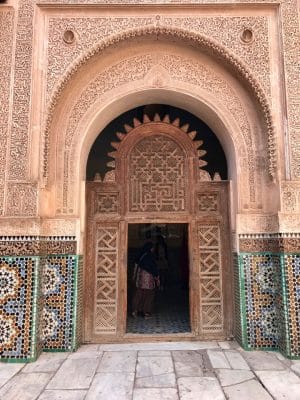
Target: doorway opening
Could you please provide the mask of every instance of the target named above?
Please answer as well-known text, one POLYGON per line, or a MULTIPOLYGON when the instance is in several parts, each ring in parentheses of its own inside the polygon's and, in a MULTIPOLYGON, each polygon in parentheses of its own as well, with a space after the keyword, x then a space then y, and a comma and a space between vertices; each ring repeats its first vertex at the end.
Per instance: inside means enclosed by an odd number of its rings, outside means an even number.
POLYGON ((127 327, 126 332, 133 334, 167 334, 186 333, 191 332, 190 319, 189 294, 189 268, 188 245, 188 224, 184 223, 151 223, 147 224, 128 224, 128 249, 127 272, 127 327), (134 279, 134 271, 135 263, 140 255, 141 249, 145 243, 150 241, 154 244, 154 253, 159 273, 160 281, 160 285, 154 289, 154 299, 150 318, 145 318, 141 309, 136 316, 132 315, 132 304, 136 291, 136 279, 134 279))

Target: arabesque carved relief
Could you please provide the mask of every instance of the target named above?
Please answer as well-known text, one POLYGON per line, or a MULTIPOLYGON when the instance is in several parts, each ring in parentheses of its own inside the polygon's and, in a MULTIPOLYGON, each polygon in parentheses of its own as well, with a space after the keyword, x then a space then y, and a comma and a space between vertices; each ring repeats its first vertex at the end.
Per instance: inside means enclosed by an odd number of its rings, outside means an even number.
POLYGON ((294 212, 299 213, 300 211, 300 182, 292 181, 285 181, 283 182, 282 183, 282 191, 281 195, 282 201, 282 211, 287 213, 288 212, 294 212))
POLYGON ((203 49, 218 58, 222 58, 225 65, 229 65, 234 69, 235 73, 241 76, 251 89, 252 93, 260 105, 261 109, 263 113, 267 132, 268 150, 268 171, 273 177, 276 169, 276 154, 275 150, 276 146, 270 108, 263 90, 258 82, 240 59, 236 57, 228 50, 210 39, 195 33, 183 30, 172 28, 155 27, 147 28, 148 27, 125 32, 112 38, 109 37, 87 53, 73 65, 68 69, 64 77, 54 92, 49 108, 48 118, 47 118, 45 134, 45 148, 43 173, 46 178, 48 174, 49 138, 52 117, 52 113, 63 90, 66 86, 70 78, 92 57, 101 52, 106 48, 110 46, 125 40, 130 40, 134 37, 141 36, 150 36, 157 35, 168 38, 173 37, 179 41, 186 40, 203 49))
POLYGON ((6 160, 7 144, 9 136, 9 113, 10 109, 9 105, 10 93, 11 66, 12 56, 12 44, 13 32, 14 14, 13 10, 6 9, 0 13, 0 51, 1 55, 0 64, 0 80, 1 84, 0 97, 0 105, 1 103, 0 112, 0 217, 3 213, 4 209, 4 194, 5 178, 7 173, 6 166, 6 160))
POLYGON ((50 18, 48 30, 48 67, 47 90, 48 97, 60 78, 72 62, 96 43, 107 37, 127 30, 141 27, 157 25, 189 30, 214 39, 241 57, 258 77, 266 92, 270 95, 270 78, 268 20, 265 16, 253 17, 245 17, 213 16, 209 17, 185 15, 179 17, 171 16, 150 16, 98 17, 83 18, 79 17, 65 18, 50 18), (247 47, 240 41, 240 32, 246 27, 251 28, 255 33, 255 42, 247 47), (76 41, 73 46, 68 46, 62 39, 62 33, 67 30, 73 30, 76 34, 76 41), (255 62, 259 57, 260 63, 255 62))
POLYGON ((129 211, 184 211, 186 207, 186 191, 185 182, 186 170, 184 153, 180 147, 171 139, 159 135, 149 138, 145 138, 138 143, 131 152, 129 164, 129 175, 130 179, 129 188, 129 211))
POLYGON ((28 183, 11 183, 8 187, 8 191, 6 201, 6 216, 36 216, 37 212, 37 189, 36 185, 28 183))
POLYGON ((8 169, 8 175, 10 180, 26 180, 28 171, 29 159, 29 154, 28 150, 31 139, 29 132, 30 110, 32 71, 33 22, 34 4, 33 0, 19 0, 18 19, 16 35, 16 44, 14 66, 14 82, 13 105, 13 109, 11 129, 11 135, 9 156, 8 169))
MULTIPOLYGON (((70 163, 66 163, 61 168, 68 168, 64 173, 65 180, 64 184, 65 192, 58 192, 58 203, 62 211, 73 207, 71 202, 75 199, 71 191, 76 181, 74 161, 71 156, 73 150, 72 146, 76 146, 77 141, 81 134, 78 130, 78 125, 95 101, 99 101, 101 95, 107 95, 106 92, 126 83, 144 79, 148 82, 152 72, 154 73, 156 66, 162 67, 164 72, 175 81, 181 81, 190 85, 193 91, 201 89, 207 91, 218 98, 222 98, 222 104, 235 119, 240 129, 241 135, 235 131, 235 140, 239 149, 239 156, 246 161, 244 179, 249 183, 244 187, 245 195, 249 190, 249 203, 259 202, 260 184, 256 174, 256 169, 258 170, 255 147, 257 145, 253 140, 252 133, 245 109, 235 92, 224 79, 198 62, 173 54, 162 54, 158 57, 154 54, 145 54, 129 58, 112 66, 97 76, 84 90, 74 105, 73 110, 69 118, 64 145, 65 150, 64 157, 70 159, 70 163)), ((267 147, 266 140, 264 146, 267 147)))

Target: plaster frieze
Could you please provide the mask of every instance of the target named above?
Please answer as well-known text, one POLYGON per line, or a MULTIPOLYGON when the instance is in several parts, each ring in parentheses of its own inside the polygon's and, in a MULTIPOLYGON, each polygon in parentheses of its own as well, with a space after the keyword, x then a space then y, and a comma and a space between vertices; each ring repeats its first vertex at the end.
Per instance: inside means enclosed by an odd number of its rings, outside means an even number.
POLYGON ((280 214, 279 212, 279 220, 280 232, 288 232, 286 233, 293 232, 300 232, 300 213, 291 212, 289 213, 285 213, 281 212, 280 214))
POLYGON ((285 212, 293 212, 300 213, 300 182, 298 181, 284 181, 282 182, 281 183, 281 197, 282 211, 285 212))
POLYGON ((19 0, 15 43, 14 72, 13 101, 12 107, 13 107, 11 126, 9 158, 7 171, 9 180, 25 181, 28 177, 29 155, 29 151, 31 140, 31 135, 29 135, 30 107, 31 100, 32 66, 33 32, 33 24, 34 2, 30 0, 19 0))
POLYGON ((236 230, 238 234, 261 233, 275 233, 279 231, 278 214, 264 214, 246 213, 244 214, 237 214, 237 228, 236 230))
POLYGON ((48 52, 47 57, 48 61, 47 76, 47 96, 49 97, 58 80, 65 72, 68 67, 76 58, 84 53, 96 43, 110 36, 132 29, 155 26, 169 27, 188 30, 211 38, 230 50, 248 65, 248 67, 261 83, 266 94, 270 97, 270 71, 268 17, 264 16, 235 17, 231 16, 214 16, 206 17, 201 15, 197 16, 183 15, 179 17, 160 15, 147 15, 146 11, 144 16, 92 17, 81 18, 74 16, 67 18, 50 17, 48 23, 48 52), (245 29, 251 30, 253 37, 248 44, 242 40, 242 34, 245 29), (63 33, 69 31, 74 33, 74 40, 70 43, 63 40, 63 33), (260 62, 256 63, 258 58, 260 62))
POLYGON ((135 37, 159 35, 159 36, 168 38, 172 37, 178 40, 183 40, 198 46, 221 60, 225 65, 230 66, 233 71, 241 77, 250 87, 253 95, 263 111, 268 140, 268 169, 270 174, 274 177, 276 169, 276 147, 274 133, 270 108, 263 90, 258 82, 249 71, 242 61, 238 59, 228 50, 214 41, 203 36, 184 30, 171 28, 149 27, 124 32, 112 38, 110 37, 102 43, 96 45, 74 63, 68 70, 57 87, 50 103, 45 132, 45 149, 43 171, 44 175, 47 179, 48 173, 49 143, 49 135, 53 114, 57 103, 64 89, 73 75, 80 70, 80 67, 87 63, 87 61, 107 48, 116 44, 124 40, 129 40, 135 37))
MULTIPOLYGON (((77 5, 83 4, 84 5, 88 4, 95 5, 107 4, 124 5, 144 5, 149 4, 153 5, 158 4, 164 5, 167 4, 172 5, 176 4, 183 5, 212 4, 219 4, 223 5, 235 3, 235 4, 246 3, 260 4, 264 4, 267 2, 264 0, 37 0, 37 4, 77 5)), ((268 0, 268 3, 280 4, 290 1, 288 0, 268 0)))
POLYGON ((7 171, 6 166, 7 158, 7 148, 9 141, 9 127, 10 105, 10 86, 11 82, 13 42, 14 11, 10 8, 6 8, 0 12, 0 52, 1 56, 0 61, 0 80, 1 84, 0 95, 0 170, 0 217, 4 212, 4 201, 5 183, 7 171))
POLYGON ((6 204, 6 216, 36 216, 37 212, 37 196, 38 192, 37 189, 37 185, 33 183, 12 183, 10 182, 7 187, 6 204))

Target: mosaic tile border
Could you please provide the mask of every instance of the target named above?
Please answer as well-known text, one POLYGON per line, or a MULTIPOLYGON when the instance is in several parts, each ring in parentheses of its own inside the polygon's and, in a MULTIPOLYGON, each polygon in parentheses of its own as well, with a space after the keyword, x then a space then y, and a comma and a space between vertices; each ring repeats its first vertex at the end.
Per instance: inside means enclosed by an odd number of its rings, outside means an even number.
POLYGON ((247 349, 264 349, 271 350, 278 349, 278 341, 279 337, 278 324, 278 314, 277 297, 280 290, 279 278, 280 260, 278 256, 268 252, 266 253, 245 253, 239 254, 240 283, 243 294, 241 303, 243 324, 242 331, 242 344, 247 349))
POLYGON ((76 254, 77 250, 77 244, 75 236, 0 236, 0 256, 13 256, 17 255, 28 256, 35 256, 51 254, 76 254))
POLYGON ((40 261, 38 257, 0 257, 0 283, 0 310, 1 338, 0 340, 1 360, 8 362, 24 362, 35 361, 39 353, 38 338, 38 326, 37 321, 39 298, 40 261))
POLYGON ((239 235, 239 250, 241 253, 246 252, 265 252, 282 253, 299 252, 300 246, 300 234, 296 233, 280 233, 276 234, 259 234, 239 235))
POLYGON ((83 256, 78 256, 77 259, 77 269, 75 278, 74 289, 74 301, 73 305, 74 311, 74 317, 73 332, 72 349, 75 350, 79 347, 82 342, 83 312, 83 256))
POLYGON ((281 343, 280 344, 280 350, 289 358, 300 359, 300 253, 289 253, 281 255, 281 274, 283 293, 283 318, 285 330, 285 334, 281 343))
POLYGON ((236 288, 236 309, 242 313, 236 312, 236 338, 243 347, 247 350, 259 349, 264 350, 278 350, 288 358, 300 359, 300 253, 292 253, 251 252, 251 253, 238 253, 238 278, 238 288, 236 288), (261 263, 266 263, 267 257, 270 264, 269 273, 257 273, 257 266, 261 263), (271 333, 272 342, 263 332, 271 333), (240 319, 240 326, 237 325, 240 319))
POLYGON ((2 362, 28 362, 35 361, 42 350, 49 351, 74 351, 80 344, 82 305, 82 257, 77 255, 62 254, 57 255, 22 257, 0 257, 0 330, 5 333, 0 336, 0 356, 2 362), (45 329, 45 320, 47 320, 47 326, 45 329))
POLYGON ((44 263, 43 280, 43 291, 44 301, 42 321, 41 337, 44 349, 69 350, 73 350, 72 346, 73 336, 73 327, 76 317, 74 314, 74 303, 76 303, 77 257, 68 255, 47 256, 44 263))
POLYGON ((245 324, 243 316, 245 311, 245 306, 243 301, 244 297, 243 295, 244 291, 244 278, 242 275, 242 269, 239 268, 239 258, 237 253, 233 253, 233 264, 234 286, 234 337, 240 344, 244 345, 245 341, 245 324))

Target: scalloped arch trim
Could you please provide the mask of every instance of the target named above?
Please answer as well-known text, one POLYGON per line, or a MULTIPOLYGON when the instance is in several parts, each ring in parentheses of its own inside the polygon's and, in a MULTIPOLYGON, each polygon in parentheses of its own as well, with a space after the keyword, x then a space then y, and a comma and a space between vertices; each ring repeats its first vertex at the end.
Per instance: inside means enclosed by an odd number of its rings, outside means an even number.
POLYGON ((188 30, 170 27, 157 26, 149 27, 150 26, 136 29, 128 30, 114 36, 109 37, 96 44, 85 53, 76 59, 69 67, 56 86, 53 92, 48 109, 44 137, 43 177, 47 179, 48 175, 48 163, 50 147, 50 133, 53 116, 56 106, 63 91, 72 77, 79 71, 80 67, 87 63, 91 58, 100 53, 109 47, 129 39, 146 36, 156 36, 176 38, 183 41, 187 41, 220 59, 226 64, 239 76, 247 83, 261 108, 264 118, 268 139, 268 171, 274 180, 276 176, 276 147, 274 129, 270 107, 265 94, 261 86, 247 67, 244 62, 226 48, 215 41, 203 35, 197 34, 188 30))

